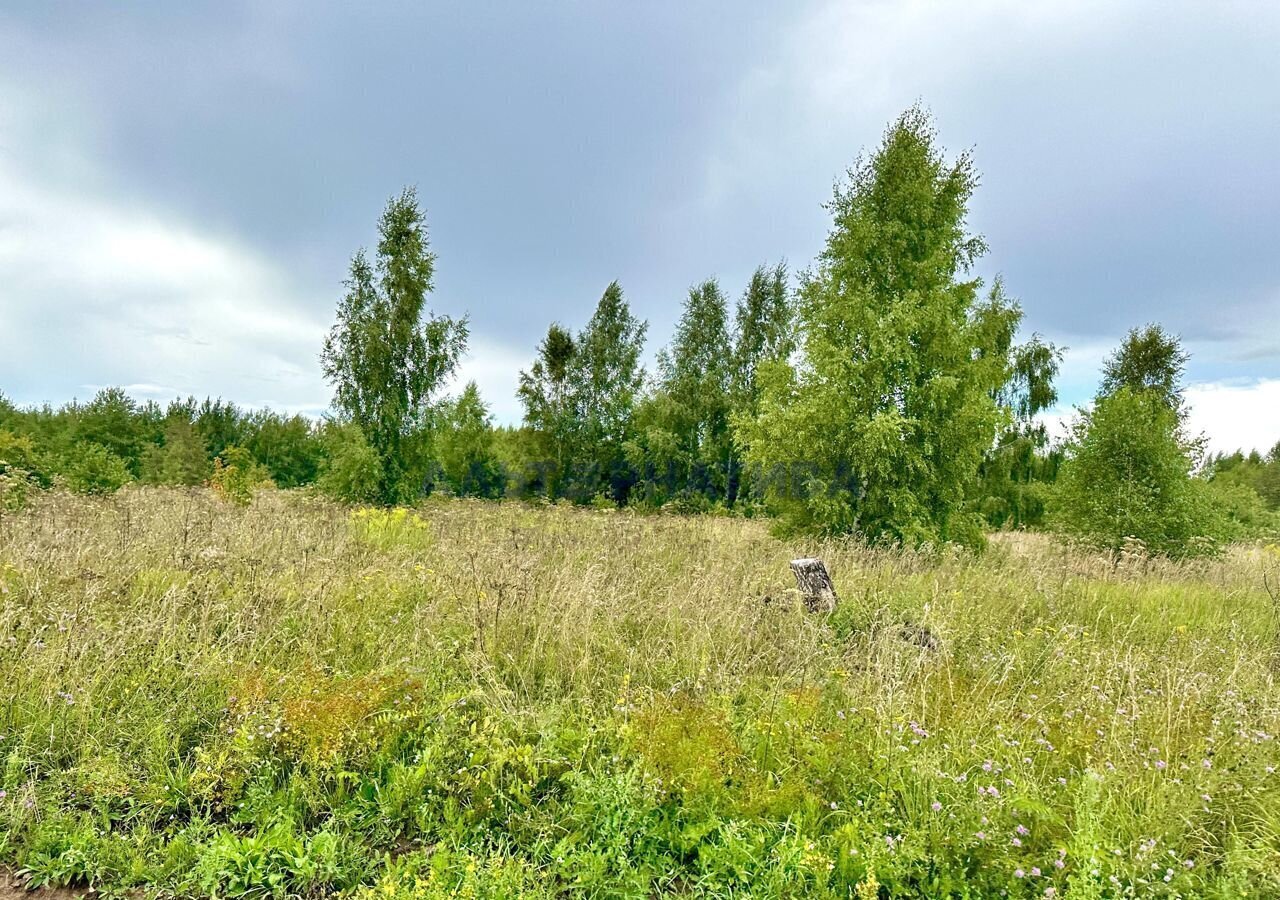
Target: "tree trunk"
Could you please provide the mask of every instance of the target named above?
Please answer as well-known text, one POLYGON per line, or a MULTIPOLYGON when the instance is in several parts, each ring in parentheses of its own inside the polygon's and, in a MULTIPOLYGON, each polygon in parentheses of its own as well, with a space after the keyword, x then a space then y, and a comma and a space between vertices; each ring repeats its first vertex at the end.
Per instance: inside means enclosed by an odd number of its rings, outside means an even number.
POLYGON ((797 580, 798 586, 807 611, 812 612, 823 610, 831 613, 835 609, 837 598, 832 581, 823 562, 815 557, 791 560, 790 566, 797 580))

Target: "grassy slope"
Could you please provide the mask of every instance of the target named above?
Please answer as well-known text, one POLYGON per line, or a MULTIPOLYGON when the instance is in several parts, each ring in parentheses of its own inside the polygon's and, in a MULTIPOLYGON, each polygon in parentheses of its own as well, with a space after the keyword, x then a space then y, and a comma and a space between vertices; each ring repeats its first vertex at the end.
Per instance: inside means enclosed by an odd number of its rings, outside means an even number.
POLYGON ((0 525, 0 862, 25 868, 33 881, 190 894, 312 894, 370 886, 382 896, 876 896, 1056 896, 1280 896, 1279 625, 1260 576, 1280 567, 1276 550, 1236 550, 1222 561, 1181 566, 1130 561, 1117 568, 1030 537, 999 541, 980 559, 777 542, 760 523, 726 519, 676 519, 464 502, 433 503, 414 514, 356 513, 300 495, 265 493, 245 511, 196 493, 147 489, 97 500, 54 495, 0 525), (789 597, 788 559, 803 552, 827 559, 843 601, 831 619, 803 616, 789 597), (937 651, 917 646, 918 625, 941 640, 937 651))

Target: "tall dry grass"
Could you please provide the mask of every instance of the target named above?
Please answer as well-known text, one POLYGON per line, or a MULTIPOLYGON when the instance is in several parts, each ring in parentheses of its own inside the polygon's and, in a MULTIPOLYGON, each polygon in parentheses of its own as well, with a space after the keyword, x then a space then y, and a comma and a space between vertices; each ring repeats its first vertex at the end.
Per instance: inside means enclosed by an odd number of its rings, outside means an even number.
MULTIPOLYGON (((1037 535, 997 536, 987 553, 913 552, 771 538, 765 522, 647 516, 452 500, 409 512, 358 512, 301 493, 259 493, 244 510, 218 502, 204 490, 128 489, 106 498, 42 495, 23 513, 0 519, 0 854, 39 879, 236 892, 245 841, 276 833, 266 809, 304 810, 289 820, 303 857, 312 849, 313 832, 350 836, 352 857, 313 885, 346 886, 390 877, 389 892, 432 890, 422 879, 405 883, 380 860, 388 847, 437 846, 448 836, 478 860, 517 861, 528 893, 624 896, 610 892, 633 882, 648 890, 759 897, 880 890, 884 894, 963 895, 955 884, 1019 896, 1280 896, 1280 618, 1262 576, 1280 569, 1276 548, 1235 548, 1216 561, 1098 558, 1037 535), (558 812, 527 833, 487 824, 481 838, 438 824, 422 784, 377 801, 384 825, 350 825, 348 796, 316 761, 323 752, 382 791, 456 702, 485 710, 453 744, 508 726, 534 757, 553 743, 565 758, 553 794, 558 812), (585 888, 562 870, 568 853, 552 840, 587 802, 583 781, 646 786, 628 803, 674 816, 711 816, 692 850, 632 840, 626 877, 608 866, 585 888), (806 615, 797 603, 787 561, 800 554, 826 559, 841 599, 832 617, 806 615), (761 828, 766 849, 755 874, 730 876, 713 867, 745 829, 761 828), (777 848, 802 835, 793 857, 777 848)), ((465 811, 477 810, 480 787, 436 788, 465 811)))

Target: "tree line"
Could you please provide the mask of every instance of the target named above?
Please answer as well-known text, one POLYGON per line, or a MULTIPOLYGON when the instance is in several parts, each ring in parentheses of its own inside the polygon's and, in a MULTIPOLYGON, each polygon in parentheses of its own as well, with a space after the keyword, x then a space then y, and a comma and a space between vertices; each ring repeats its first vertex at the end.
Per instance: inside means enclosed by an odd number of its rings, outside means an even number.
POLYGON ((250 496, 255 484, 307 485, 349 502, 407 504, 432 491, 487 498, 543 498, 604 506, 773 516, 783 529, 912 544, 950 542, 979 546, 987 529, 1053 526, 1110 549, 1138 538, 1153 551, 1180 555, 1273 530, 1280 501, 1280 443, 1268 454, 1205 457, 1200 439, 1187 431, 1181 381, 1187 358, 1178 340, 1156 325, 1134 330, 1107 361, 1095 403, 1079 413, 1068 441, 1054 445, 1037 417, 1058 402, 1054 382, 1064 352, 1036 335, 1020 341, 1024 312, 998 279, 988 286, 972 271, 988 247, 966 224, 978 177, 969 153, 947 158, 928 115, 914 107, 890 125, 877 149, 859 159, 834 189, 827 242, 812 266, 793 277, 783 262, 761 265, 734 298, 714 277, 691 286, 670 344, 658 353, 651 373, 643 364, 648 325, 634 314, 619 283, 610 283, 580 329, 552 322, 518 381, 523 424, 497 427, 474 382, 446 397, 468 339, 468 321, 435 314, 429 307, 435 264, 424 216, 413 189, 392 198, 381 216, 375 252, 355 254, 320 362, 334 390, 333 413, 322 421, 242 410, 219 400, 137 404, 117 388, 60 408, 20 409, 0 398, 0 469, 13 497, 21 484, 106 492, 132 480, 166 484, 210 483, 232 498, 250 496))

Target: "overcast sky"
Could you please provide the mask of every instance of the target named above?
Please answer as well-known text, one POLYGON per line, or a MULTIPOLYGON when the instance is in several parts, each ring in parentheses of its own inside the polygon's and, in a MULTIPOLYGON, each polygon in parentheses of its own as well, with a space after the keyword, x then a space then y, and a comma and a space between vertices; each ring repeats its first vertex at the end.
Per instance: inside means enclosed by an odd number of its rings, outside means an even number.
POLYGON ((1070 348, 1061 383, 1064 411, 1092 395, 1100 361, 1130 327, 1157 320, 1181 335, 1194 355, 1189 372, 1194 423, 1220 448, 1269 447, 1280 438, 1280 7, 1272 2, 809 2, 271 3, 91 4, 9 0, 0 10, 0 392, 21 403, 62 402, 117 383, 143 399, 213 394, 251 405, 321 414, 330 399, 316 360, 352 251, 373 244, 375 219, 389 195, 416 184, 438 253, 436 310, 472 317, 472 348, 465 366, 502 422, 520 419, 514 384, 550 320, 581 327, 606 284, 616 277, 650 329, 651 351, 667 340, 689 285, 713 274, 736 297, 754 266, 784 258, 797 271, 821 249, 832 182, 902 109, 919 100, 934 112, 943 143, 953 152, 972 148, 982 177, 970 221, 992 247, 981 274, 1001 274, 1026 311, 1026 327, 1070 348))

